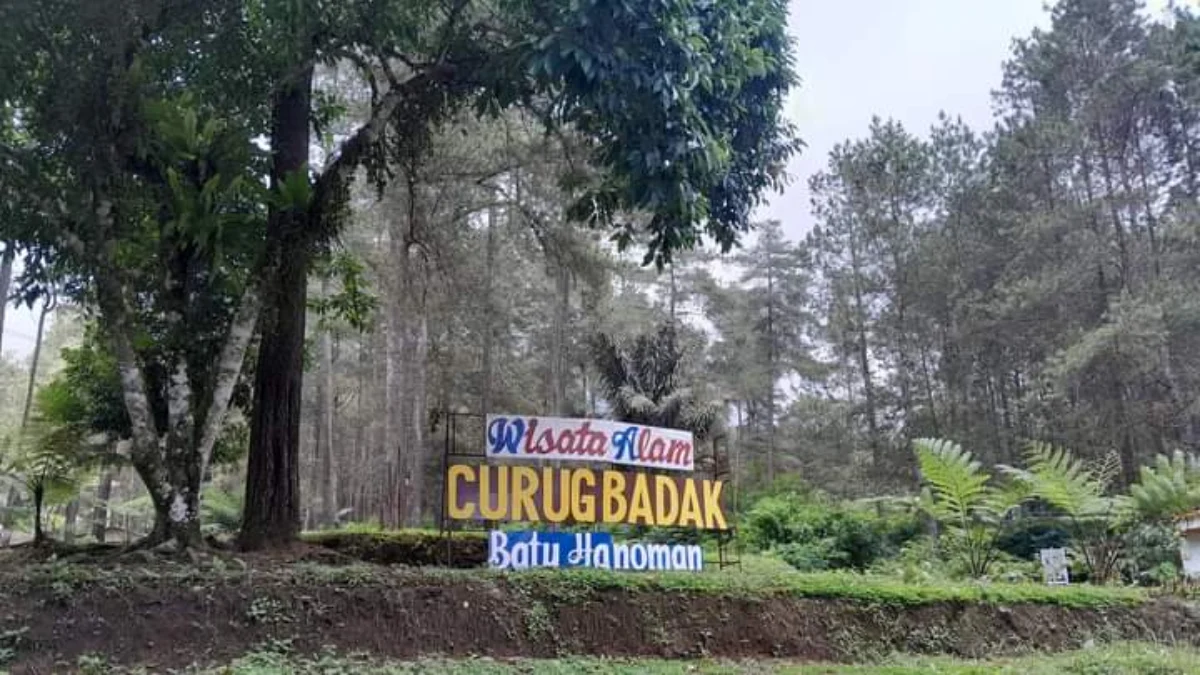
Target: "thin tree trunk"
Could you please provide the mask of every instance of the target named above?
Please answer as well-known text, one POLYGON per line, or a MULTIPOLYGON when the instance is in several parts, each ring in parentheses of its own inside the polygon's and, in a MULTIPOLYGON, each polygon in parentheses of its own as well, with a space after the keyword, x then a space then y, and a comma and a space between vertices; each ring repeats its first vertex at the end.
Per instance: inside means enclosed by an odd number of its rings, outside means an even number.
POLYGON ((3 336, 8 299, 15 258, 15 246, 9 242, 0 256, 0 355, 3 355, 3 336))
POLYGON ((323 442, 316 447, 320 458, 318 469, 321 475, 321 488, 322 510, 319 523, 324 526, 333 526, 338 509, 337 483, 339 463, 335 455, 335 425, 337 401, 334 374, 334 357, 332 331, 326 330, 322 336, 322 371, 320 399, 323 414, 318 417, 317 426, 322 428, 323 442))
POLYGON ((36 331, 34 348, 31 359, 30 373, 28 380, 21 425, 22 430, 27 426, 31 413, 43 339, 46 319, 48 314, 53 308, 54 302, 52 298, 47 298, 40 313, 36 331))
POLYGON ((63 540, 65 544, 70 544, 74 543, 75 537, 76 522, 77 522, 80 505, 79 499, 77 498, 70 501, 67 505, 64 515, 63 540))
POLYGON ((45 536, 42 524, 42 518, 44 502, 44 487, 39 485, 33 490, 34 508, 35 512, 34 525, 34 542, 40 544, 45 540, 45 536))
POLYGON ((774 486, 776 478, 776 446, 777 442, 776 423, 776 388, 779 376, 777 339, 775 327, 774 265, 769 245, 766 249, 767 295, 767 308, 768 372, 767 401, 768 442, 767 465, 767 484, 774 486))
POLYGON ((96 503, 93 508, 93 521, 92 530, 93 538, 99 543, 104 543, 108 527, 109 503, 111 498, 114 479, 112 470, 106 470, 102 475, 96 491, 96 503))
POLYGON ((556 269, 558 300, 554 317, 553 346, 551 361, 551 389, 552 399, 551 408, 555 414, 561 416, 566 414, 566 401, 567 361, 566 357, 567 339, 567 324, 569 320, 571 274, 569 268, 564 264, 559 264, 556 269))
POLYGON ((489 209, 487 216, 485 267, 484 309, 481 314, 483 324, 482 334, 480 414, 485 416, 492 413, 492 399, 494 335, 495 328, 493 318, 495 312, 494 305, 495 301, 494 290, 495 259, 497 254, 498 240, 495 232, 497 216, 494 209, 489 209))

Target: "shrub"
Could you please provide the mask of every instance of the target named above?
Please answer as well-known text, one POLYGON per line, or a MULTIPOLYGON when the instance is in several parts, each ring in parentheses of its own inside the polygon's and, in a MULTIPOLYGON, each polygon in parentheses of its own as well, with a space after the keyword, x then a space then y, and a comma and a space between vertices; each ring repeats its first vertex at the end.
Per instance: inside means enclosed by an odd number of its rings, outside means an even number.
POLYGON ((1016 521, 1010 529, 999 536, 996 543, 1000 550, 1016 558, 1028 560, 1036 560, 1040 550, 1048 548, 1067 548, 1070 544, 1070 534, 1064 526, 1050 518, 1030 518, 1016 521))
POLYGON ((914 518, 902 516, 879 517, 870 512, 795 493, 783 493, 764 497, 754 504, 743 519, 743 528, 747 543, 758 550, 774 552, 794 567, 807 571, 829 569, 865 569, 879 558, 895 554, 902 544, 917 534, 919 527, 914 518))
POLYGON ((488 543, 487 537, 480 533, 460 533, 443 535, 435 531, 409 531, 374 531, 358 532, 332 531, 309 533, 302 538, 308 543, 329 548, 356 559, 379 564, 395 564, 411 566, 435 566, 465 568, 479 567, 486 564, 488 543))
POLYGON ((1172 526, 1164 523, 1150 523, 1136 526, 1124 534, 1126 555, 1121 571, 1122 580, 1144 586, 1163 585, 1177 578, 1180 571, 1180 551, 1178 535, 1172 526))

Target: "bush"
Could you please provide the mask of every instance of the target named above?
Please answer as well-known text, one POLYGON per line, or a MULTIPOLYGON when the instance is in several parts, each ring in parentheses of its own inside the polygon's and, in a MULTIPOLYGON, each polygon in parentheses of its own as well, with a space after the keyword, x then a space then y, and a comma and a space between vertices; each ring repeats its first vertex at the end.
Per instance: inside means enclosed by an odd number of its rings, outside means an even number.
POLYGON ((1041 549, 1052 548, 1066 548, 1070 546, 1071 541, 1069 532, 1059 523, 1051 519, 1043 518, 1032 518, 1019 521, 1011 529, 1002 533, 997 539, 997 548, 1011 556, 1027 560, 1037 560, 1041 549))
POLYGON ((917 535, 920 529, 915 517, 900 515, 881 517, 871 512, 795 493, 784 493, 763 497, 754 504, 744 518, 743 527, 747 544, 759 550, 773 552, 798 569, 804 570, 843 569, 863 570, 880 558, 895 555, 903 544, 917 535))
POLYGON ((1126 558, 1122 567, 1122 577, 1124 581, 1144 586, 1156 586, 1165 584, 1174 580, 1179 576, 1181 566, 1179 538, 1173 526, 1161 523, 1140 524, 1125 533, 1126 558))
POLYGON ((328 531, 304 534, 303 539, 308 543, 329 548, 343 554, 363 561, 381 564, 394 564, 412 566, 432 566, 466 568, 480 567, 486 564, 488 544, 486 535, 479 533, 460 533, 443 535, 434 531, 328 531))

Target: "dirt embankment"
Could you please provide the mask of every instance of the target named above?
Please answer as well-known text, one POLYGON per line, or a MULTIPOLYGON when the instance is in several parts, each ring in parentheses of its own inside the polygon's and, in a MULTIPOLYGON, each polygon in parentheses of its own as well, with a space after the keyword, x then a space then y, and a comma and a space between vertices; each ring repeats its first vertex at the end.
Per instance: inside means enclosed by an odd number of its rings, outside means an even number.
POLYGON ((1147 639, 1200 643, 1200 615, 1192 606, 1166 601, 1134 606, 1080 609, 1048 605, 993 605, 981 603, 939 603, 907 606, 781 596, 750 598, 691 592, 654 592, 623 589, 564 591, 502 580, 434 579, 389 583, 349 578, 333 580, 249 574, 218 579, 138 579, 136 583, 107 582, 15 584, 0 590, 0 654, 6 653, 12 673, 72 672, 81 655, 102 655, 111 663, 145 666, 156 672, 197 663, 216 663, 280 641, 303 653, 327 648, 397 658, 437 655, 461 656, 530 657, 582 653, 613 656, 714 657, 766 657, 857 662, 895 651, 976 657, 1078 647, 1090 640, 1147 639))

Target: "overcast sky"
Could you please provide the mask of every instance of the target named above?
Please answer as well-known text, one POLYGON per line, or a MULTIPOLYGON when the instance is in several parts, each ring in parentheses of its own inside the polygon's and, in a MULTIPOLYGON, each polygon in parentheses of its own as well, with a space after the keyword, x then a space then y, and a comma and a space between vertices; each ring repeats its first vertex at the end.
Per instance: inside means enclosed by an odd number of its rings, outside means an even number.
MULTIPOLYGON (((791 0, 790 30, 796 41, 797 67, 804 83, 788 103, 788 114, 809 146, 789 167, 794 182, 783 195, 773 195, 763 216, 780 220, 791 237, 799 238, 812 226, 806 178, 823 167, 828 153, 839 141, 864 135, 872 115, 895 118, 915 133, 925 134, 942 109, 980 129, 991 127, 990 92, 999 85, 1002 63, 1014 38, 1028 35, 1033 28, 1049 24, 1040 0, 791 0)), ((3 338, 3 349, 23 358, 31 351, 36 322, 30 310, 10 308, 3 338)), ((1166 0, 1150 1, 1156 11, 1166 4, 1166 0)))

